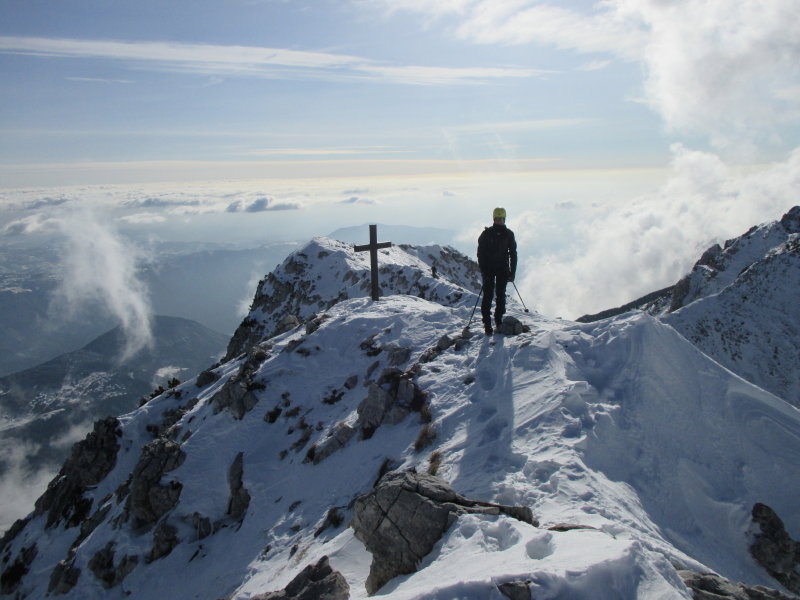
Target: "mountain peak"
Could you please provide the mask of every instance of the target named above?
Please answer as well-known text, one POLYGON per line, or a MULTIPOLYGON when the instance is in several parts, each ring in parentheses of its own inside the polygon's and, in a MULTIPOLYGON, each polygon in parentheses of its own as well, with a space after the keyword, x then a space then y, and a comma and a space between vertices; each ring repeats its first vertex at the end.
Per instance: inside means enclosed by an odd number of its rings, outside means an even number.
MULTIPOLYGON (((370 258, 367 252, 355 252, 354 245, 324 237, 317 237, 292 253, 259 284, 248 314, 231 339, 225 359, 230 359, 246 351, 249 346, 284 331, 283 321, 288 317, 290 326, 305 323, 318 313, 345 299, 367 297, 370 293, 370 258)), ((402 245, 383 249, 378 252, 379 284, 384 295, 400 294, 417 296, 450 306, 462 305, 467 296, 480 288, 478 265, 451 247, 402 245)))

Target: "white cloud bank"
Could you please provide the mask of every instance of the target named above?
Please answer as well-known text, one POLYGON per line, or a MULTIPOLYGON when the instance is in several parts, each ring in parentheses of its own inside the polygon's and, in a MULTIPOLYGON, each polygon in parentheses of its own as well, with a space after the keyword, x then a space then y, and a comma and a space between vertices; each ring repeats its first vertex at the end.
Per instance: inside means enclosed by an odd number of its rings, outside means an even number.
POLYGON ((643 295, 674 283, 687 272, 708 246, 743 233, 755 224, 778 219, 794 205, 800 203, 797 192, 800 187, 800 149, 794 151, 787 161, 753 172, 745 173, 731 169, 716 156, 675 146, 674 151, 673 175, 665 186, 654 194, 642 196, 629 203, 592 214, 578 214, 570 239, 557 253, 530 256, 530 248, 538 246, 540 237, 552 235, 548 221, 533 213, 520 215, 514 224, 515 232, 519 231, 521 251, 529 253, 520 266, 521 281, 519 285, 528 305, 532 304, 543 314, 572 318, 622 305, 643 295))
POLYGON ((68 316, 79 311, 101 306, 117 319, 125 336, 126 344, 120 362, 131 357, 141 350, 152 345, 152 311, 146 286, 138 277, 138 268, 144 257, 140 250, 121 236, 112 225, 97 212, 86 207, 63 214, 58 220, 59 227, 66 240, 65 251, 60 268, 61 280, 52 309, 64 305, 68 316))
MULTIPOLYGON (((792 142, 800 127, 800 16, 796 0, 741 1, 717 0, 606 0, 582 11, 535 0, 354 0, 389 12, 408 11, 445 25, 454 37, 480 44, 545 45, 590 55, 577 70, 611 59, 642 65, 642 97, 674 135, 707 139, 720 154, 740 162, 758 162, 762 152, 792 142)), ((519 214, 510 223, 520 239, 522 252, 528 254, 520 269, 523 292, 543 313, 571 318, 619 305, 677 281, 711 243, 739 235, 756 223, 776 219, 799 201, 797 194, 800 182, 800 149, 794 150, 786 161, 747 174, 726 165, 720 157, 678 145, 673 147, 673 176, 662 189, 632 202, 576 211, 569 225, 542 210, 519 214), (553 251, 553 240, 561 236, 558 250, 553 251)))
POLYGON ((769 0, 765 1, 693 0, 605 0, 586 12, 534 0, 355 0, 362 4, 377 6, 392 13, 403 10, 419 13, 430 19, 450 19, 452 36, 482 44, 540 44, 642 64, 644 72, 643 87, 644 100, 662 117, 669 128, 679 133, 708 136, 716 147, 731 151, 744 145, 752 157, 753 148, 781 137, 782 125, 800 119, 797 90, 800 85, 800 19, 796 0, 769 0))

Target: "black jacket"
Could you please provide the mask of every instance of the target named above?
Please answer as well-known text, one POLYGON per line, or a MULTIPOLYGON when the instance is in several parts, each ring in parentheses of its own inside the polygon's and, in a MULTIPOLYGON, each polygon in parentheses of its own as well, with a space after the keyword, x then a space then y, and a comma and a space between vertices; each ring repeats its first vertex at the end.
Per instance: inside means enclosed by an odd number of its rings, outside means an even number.
POLYGON ((478 263, 482 273, 494 275, 505 274, 514 279, 517 265, 517 247, 513 232, 504 225, 495 224, 490 227, 486 227, 479 237, 478 244, 478 263))

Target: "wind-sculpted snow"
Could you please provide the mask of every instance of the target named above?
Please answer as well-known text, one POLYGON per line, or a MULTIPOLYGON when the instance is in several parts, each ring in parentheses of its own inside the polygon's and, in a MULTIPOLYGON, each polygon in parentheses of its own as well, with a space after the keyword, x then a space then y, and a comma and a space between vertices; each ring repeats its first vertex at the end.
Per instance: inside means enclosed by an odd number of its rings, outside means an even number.
MULTIPOLYGON (((532 329, 517 336, 462 335, 476 296, 466 290, 453 306, 414 294, 339 300, 301 327, 254 341, 242 354, 156 398, 122 418, 116 463, 104 479, 83 492, 88 520, 79 528, 35 514, 0 542, 6 589, 29 598, 45 598, 49 587, 65 599, 250 598, 285 589, 308 565, 327 564, 345 580, 352 599, 364 599, 372 557, 350 528, 355 499, 369 492, 385 471, 434 472, 459 495, 479 502, 530 508, 540 527, 502 514, 461 514, 413 572, 392 578, 376 592, 379 598, 503 600, 501 588, 542 598, 692 598, 677 570, 716 571, 731 580, 780 587, 749 555, 751 509, 757 501, 774 508, 794 540, 800 538, 800 412, 725 370, 656 318, 642 315, 586 325, 550 320, 511 306, 511 312, 532 329), (155 482, 137 477, 157 445, 180 452, 155 482), (360 408, 371 393, 387 402, 392 416, 359 429, 360 408), (176 490, 146 522, 134 519, 151 499, 147 486, 155 493, 176 490), (336 436, 337 440, 321 460, 314 451, 336 436), (402 395, 412 410, 394 411, 402 395)), ((336 271, 312 262, 339 259, 332 253, 307 263, 308 273, 330 274, 337 283, 336 271)), ((404 253, 412 279, 417 259, 404 253)), ((439 279, 442 292, 459 287, 439 279)))
POLYGON ((618 308, 583 317, 579 321, 590 322, 638 309, 661 317, 710 357, 744 378, 800 408, 800 259, 800 207, 794 207, 779 220, 754 227, 740 236, 725 242, 724 247, 716 244, 706 250, 689 273, 675 285, 618 308))

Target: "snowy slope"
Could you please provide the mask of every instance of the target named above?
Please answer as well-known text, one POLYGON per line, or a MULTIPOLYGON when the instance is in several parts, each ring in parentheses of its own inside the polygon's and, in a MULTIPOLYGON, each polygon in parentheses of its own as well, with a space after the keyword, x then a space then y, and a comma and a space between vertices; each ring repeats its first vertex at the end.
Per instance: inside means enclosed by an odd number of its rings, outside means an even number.
POLYGON ((739 237, 726 241, 724 246, 714 245, 704 252, 691 271, 675 285, 617 309, 579 319, 588 322, 637 309, 659 316, 710 356, 732 371, 800 408, 800 240, 800 207, 794 207, 779 220, 754 227, 739 237))
MULTIPOLYGON (((259 341, 284 330, 280 323, 288 316, 296 317, 301 324, 336 303, 346 299, 371 296, 369 252, 355 252, 353 245, 320 236, 287 257, 285 261, 260 282, 249 312, 229 343, 227 358, 232 358, 259 341)), ((481 285, 478 265, 450 247, 432 246, 419 247, 403 245, 378 250, 380 290, 383 295, 401 294, 412 295, 452 306, 465 302, 465 293, 478 291, 481 285)))
MULTIPOLYGON (((207 373, 121 418, 116 459, 99 481, 82 488, 74 505, 47 508, 42 500, 28 522, 20 525, 0 549, 3 565, 18 565, 15 593, 44 599, 55 570, 62 574, 63 598, 230 598, 243 599, 283 588, 300 570, 324 556, 347 578, 352 598, 367 598, 364 582, 372 558, 347 526, 355 497, 371 489, 382 468, 427 470, 435 453, 442 457, 438 472, 458 493, 481 500, 532 507, 540 528, 505 516, 467 515, 457 520, 413 574, 392 579, 376 596, 397 599, 427 598, 502 599, 495 584, 525 578, 535 598, 691 598, 675 569, 714 570, 731 579, 780 587, 748 554, 751 506, 758 501, 775 508, 796 540, 800 534, 800 413, 783 401, 741 379, 708 358, 668 326, 646 314, 588 325, 557 321, 513 310, 533 331, 516 336, 458 338, 475 300, 468 293, 454 306, 411 295, 391 295, 376 303, 364 298, 343 300, 324 311, 324 316, 271 339, 215 369, 218 379, 207 373), (414 449, 425 419, 414 411, 396 425, 381 424, 367 440, 356 434, 318 464, 312 458, 338 430, 359 424, 359 406, 387 367, 406 371, 425 396, 436 437, 429 447, 414 449), (176 544, 166 556, 153 558, 153 550, 170 530, 176 544), (104 558, 121 577, 107 590, 93 571, 109 574, 104 558), (247 384, 238 402, 225 403, 237 377, 247 384), (154 468, 158 482, 144 495, 140 484, 154 468), (331 508, 338 508, 342 522, 323 527, 331 508), (67 527, 78 509, 96 517, 67 527), (249 500, 243 512, 234 507, 243 499, 237 473, 249 500), (552 532, 546 527, 567 523, 581 528, 552 532), (444 333, 457 343, 440 343, 444 333), (90 510, 79 498, 91 498, 90 510)), ((329 272, 326 255, 313 267, 329 272)))

